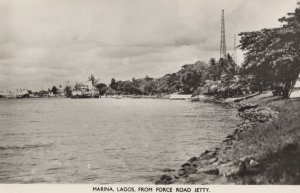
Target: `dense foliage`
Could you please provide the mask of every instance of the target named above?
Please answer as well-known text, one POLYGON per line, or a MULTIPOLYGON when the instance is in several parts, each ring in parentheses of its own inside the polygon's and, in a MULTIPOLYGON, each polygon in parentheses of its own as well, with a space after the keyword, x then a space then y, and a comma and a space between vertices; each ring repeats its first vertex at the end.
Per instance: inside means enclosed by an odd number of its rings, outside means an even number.
POLYGON ((155 79, 148 76, 144 78, 138 79, 133 78, 130 80, 123 81, 112 79, 106 94, 114 94, 149 95, 162 95, 176 92, 190 94, 206 94, 217 95, 221 97, 227 97, 241 94, 238 90, 239 86, 236 85, 232 86, 232 84, 237 82, 238 67, 230 55, 225 58, 221 58, 218 62, 214 59, 211 59, 209 64, 199 61, 193 64, 185 64, 178 72, 164 75, 163 77, 155 79))
MULTIPOLYGON (((118 94, 135 95, 153 95, 160 96, 173 93, 181 93, 198 95, 199 94, 211 95, 222 98, 235 97, 259 91, 260 92, 271 89, 275 95, 280 95, 284 97, 288 97, 300 72, 300 9, 298 6, 293 13, 288 13, 287 17, 284 17, 278 20, 283 24, 280 28, 264 29, 257 31, 240 33, 241 38, 239 47, 245 52, 245 60, 241 67, 237 65, 232 56, 228 54, 227 56, 218 60, 213 58, 207 63, 199 61, 193 64, 185 64, 178 72, 165 75, 159 78, 153 78, 146 76, 143 78, 127 80, 123 81, 112 78, 109 85, 102 83, 92 75, 88 79, 99 93, 99 95, 114 95, 118 94)), ((68 86, 64 89, 65 95, 70 96, 72 92, 72 88, 68 86)), ((58 93, 61 89, 54 86, 48 91, 54 93, 58 93)), ((73 89, 79 90, 82 84, 76 84, 73 89)))
POLYGON ((275 89, 275 94, 281 95, 284 97, 288 97, 291 90, 299 74, 300 70, 300 8, 296 8, 295 13, 288 13, 288 17, 284 17, 278 20, 283 23, 282 28, 264 29, 260 31, 248 32, 241 33, 240 48, 246 52, 243 67, 244 73, 255 76, 254 77, 252 84, 255 85, 257 90, 261 91, 265 89, 275 89))

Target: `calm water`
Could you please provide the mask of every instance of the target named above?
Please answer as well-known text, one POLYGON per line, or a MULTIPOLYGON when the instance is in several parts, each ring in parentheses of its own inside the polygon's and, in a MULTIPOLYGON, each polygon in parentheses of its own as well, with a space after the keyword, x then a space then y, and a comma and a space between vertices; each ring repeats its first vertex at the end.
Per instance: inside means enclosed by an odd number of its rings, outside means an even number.
POLYGON ((186 101, 178 101, 147 99, 27 99, 23 100, 0 100, 0 183, 140 183, 144 184, 153 183, 163 168, 171 168, 176 169, 188 159, 199 154, 206 149, 218 143, 234 128, 238 121, 235 110, 228 107, 205 103, 193 103, 186 101))

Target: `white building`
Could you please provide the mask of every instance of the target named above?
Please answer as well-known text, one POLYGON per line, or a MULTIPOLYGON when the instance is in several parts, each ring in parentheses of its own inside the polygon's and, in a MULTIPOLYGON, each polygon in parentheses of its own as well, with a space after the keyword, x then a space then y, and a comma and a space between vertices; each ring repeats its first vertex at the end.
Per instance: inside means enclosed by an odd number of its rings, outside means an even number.
POLYGON ((89 82, 86 84, 80 83, 82 84, 77 84, 75 87, 72 91, 72 96, 77 96, 92 97, 96 96, 98 93, 97 89, 92 85, 91 81, 87 81, 89 82))
POLYGON ((300 97, 300 73, 299 76, 294 86, 294 88, 293 88, 289 97, 292 98, 296 98, 300 97))

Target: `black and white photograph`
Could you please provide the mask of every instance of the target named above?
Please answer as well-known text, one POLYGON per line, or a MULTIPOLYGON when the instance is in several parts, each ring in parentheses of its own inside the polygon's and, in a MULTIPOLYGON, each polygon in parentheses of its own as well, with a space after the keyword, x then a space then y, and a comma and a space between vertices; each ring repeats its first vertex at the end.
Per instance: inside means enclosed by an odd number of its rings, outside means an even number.
MULTIPOLYGON (((109 185, 125 184, 123 192, 147 192, 147 190, 130 186, 142 185, 169 187, 180 185, 182 192, 190 192, 184 188, 190 185, 202 185, 203 189, 196 189, 191 192, 214 192, 203 188, 207 185, 300 185, 300 0, 101 0, 0 0, 0 185, 30 184, 34 185, 77 184, 97 184, 97 188, 89 191, 119 192, 119 189, 110 189, 109 185)), ((0 186, 0 192, 5 192, 5 186, 0 186)))

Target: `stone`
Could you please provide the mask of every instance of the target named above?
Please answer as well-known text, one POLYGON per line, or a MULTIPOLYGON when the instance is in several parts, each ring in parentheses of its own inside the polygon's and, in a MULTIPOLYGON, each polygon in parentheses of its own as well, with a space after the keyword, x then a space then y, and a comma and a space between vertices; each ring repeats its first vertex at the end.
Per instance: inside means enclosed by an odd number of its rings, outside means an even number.
POLYGON ((188 160, 189 162, 193 162, 197 160, 197 157, 193 157, 188 160))
POLYGON ((209 151, 207 150, 199 156, 201 157, 199 158, 204 159, 210 159, 217 154, 217 151, 209 151))
POLYGON ((181 169, 179 169, 177 174, 180 176, 186 175, 185 174, 185 170, 181 169))
POLYGON ((234 166, 235 165, 233 161, 232 161, 225 163, 220 166, 223 167, 234 166))
POLYGON ((188 180, 193 183, 197 182, 201 182, 200 183, 207 178, 207 175, 202 173, 203 174, 196 173, 198 174, 192 174, 188 176, 188 180))
POLYGON ((198 166, 197 167, 200 166, 208 165, 209 164, 209 160, 205 159, 201 159, 203 160, 198 160, 194 162, 193 161, 193 166, 196 166, 194 167, 198 166))
POLYGON ((168 168, 165 168, 160 171, 165 172, 174 172, 176 170, 168 168))
POLYGON ((184 163, 184 164, 180 166, 183 168, 185 168, 190 166, 190 163, 184 163))
POLYGON ((209 162, 211 164, 219 160, 218 159, 217 157, 210 159, 209 162))
POLYGON ((247 103, 240 103, 240 106, 238 110, 240 112, 250 109, 258 107, 258 105, 257 104, 247 103))
POLYGON ((238 160, 241 162, 248 162, 252 159, 254 159, 255 155, 249 155, 242 157, 238 160))
POLYGON ((249 163, 250 166, 254 166, 258 165, 258 162, 252 159, 251 159, 249 163))
POLYGON ((247 170, 247 166, 246 161, 241 161, 238 166, 238 170, 237 173, 241 175, 245 174, 247 170))
POLYGON ((183 167, 185 168, 179 169, 177 174, 180 176, 188 176, 190 174, 196 173, 197 172, 197 168, 192 166, 188 167, 188 166, 183 167))
POLYGON ((219 168, 220 175, 225 176, 231 176, 238 173, 239 171, 239 167, 236 165, 221 165, 219 168))
POLYGON ((225 138, 230 139, 234 139, 234 135, 230 134, 225 138))
POLYGON ((212 166, 210 167, 206 167, 199 169, 197 173, 203 173, 213 175, 219 175, 219 169, 216 167, 212 166))
POLYGON ((172 175, 168 174, 165 174, 161 176, 160 179, 155 182, 155 184, 170 184, 174 183, 174 177, 172 175))

